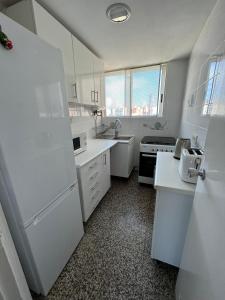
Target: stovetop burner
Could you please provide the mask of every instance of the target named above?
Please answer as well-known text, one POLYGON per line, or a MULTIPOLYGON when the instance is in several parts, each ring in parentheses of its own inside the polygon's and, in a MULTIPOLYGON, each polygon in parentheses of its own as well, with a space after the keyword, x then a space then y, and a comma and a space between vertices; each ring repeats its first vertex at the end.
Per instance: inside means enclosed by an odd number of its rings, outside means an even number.
POLYGON ((146 136, 142 138, 141 143, 143 144, 147 144, 164 145, 175 145, 176 141, 175 138, 171 137, 164 137, 150 136, 146 136))

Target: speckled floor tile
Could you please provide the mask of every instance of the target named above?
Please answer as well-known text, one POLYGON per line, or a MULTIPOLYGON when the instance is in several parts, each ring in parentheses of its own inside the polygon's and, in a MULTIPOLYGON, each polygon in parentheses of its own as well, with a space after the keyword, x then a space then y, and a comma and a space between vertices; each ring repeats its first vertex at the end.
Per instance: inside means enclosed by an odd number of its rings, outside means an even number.
POLYGON ((153 261, 150 257, 151 241, 154 215, 155 193, 151 187, 137 184, 137 173, 134 172, 129 180, 125 180, 117 178, 112 178, 112 187, 93 213, 85 226, 85 234, 78 247, 61 274, 47 297, 37 297, 34 299, 61 300, 65 299, 72 300, 96 300, 106 299, 115 300, 175 300, 174 294, 175 284, 177 273, 177 269, 170 266, 153 261))

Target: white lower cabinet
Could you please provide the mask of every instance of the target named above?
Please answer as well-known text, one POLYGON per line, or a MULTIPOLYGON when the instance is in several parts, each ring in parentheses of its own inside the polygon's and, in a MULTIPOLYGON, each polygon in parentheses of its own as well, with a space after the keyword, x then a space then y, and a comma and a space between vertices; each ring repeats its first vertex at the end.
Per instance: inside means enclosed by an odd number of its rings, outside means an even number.
POLYGON ((83 221, 86 222, 100 201, 108 191, 111 185, 110 170, 110 150, 107 150, 89 162, 85 165, 78 168, 78 177, 79 185, 81 200, 82 213, 83 217, 83 221))
POLYGON ((129 142, 129 143, 120 142, 111 149, 111 175, 120 177, 129 178, 130 175, 134 167, 134 143, 135 139, 133 137, 129 142))

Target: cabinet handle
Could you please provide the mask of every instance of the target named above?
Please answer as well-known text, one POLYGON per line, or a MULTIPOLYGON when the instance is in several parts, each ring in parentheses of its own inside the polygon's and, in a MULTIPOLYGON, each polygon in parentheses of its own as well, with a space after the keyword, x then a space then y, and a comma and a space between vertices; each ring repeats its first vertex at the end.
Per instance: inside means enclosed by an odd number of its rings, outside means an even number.
POLYGON ((105 166, 107 162, 106 159, 106 154, 104 154, 104 164, 105 166))
POLYGON ((99 100, 99 92, 97 91, 95 91, 96 95, 97 95, 95 103, 96 102, 100 101, 99 100))
POLYGON ((93 89, 91 92, 91 102, 95 102, 95 91, 93 89), (93 96, 94 94, 94 98, 93 96))
POLYGON ((77 98, 77 87, 76 83, 73 84, 74 90, 74 98, 77 98))
POLYGON ((94 173, 89 179, 90 180, 94 179, 98 174, 98 172, 94 173))
POLYGON ((93 164, 89 166, 89 170, 93 169, 97 164, 97 162, 94 162, 93 164))

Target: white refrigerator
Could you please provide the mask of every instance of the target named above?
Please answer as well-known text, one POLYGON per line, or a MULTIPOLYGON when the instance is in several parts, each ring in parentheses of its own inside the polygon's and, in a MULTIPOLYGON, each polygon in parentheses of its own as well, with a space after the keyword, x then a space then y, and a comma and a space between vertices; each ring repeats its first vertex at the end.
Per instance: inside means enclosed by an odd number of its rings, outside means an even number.
POLYGON ((73 157, 72 139, 66 97, 62 60, 60 51, 52 47, 24 28, 0 13, 0 24, 3 30, 14 43, 14 49, 6 50, 0 44, 0 199, 29 286, 34 292, 46 295, 59 275, 78 244, 84 232, 83 227, 78 187, 74 156, 73 157))

